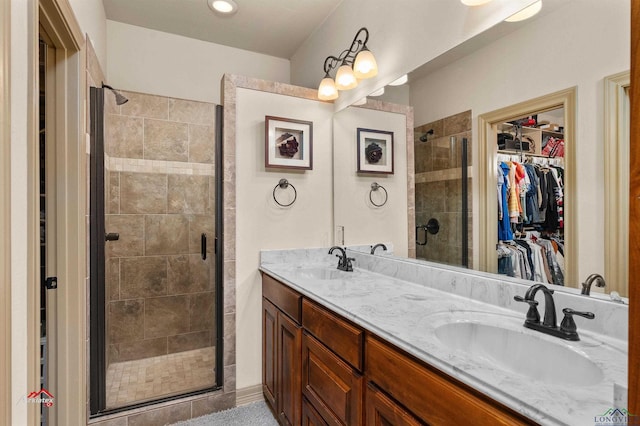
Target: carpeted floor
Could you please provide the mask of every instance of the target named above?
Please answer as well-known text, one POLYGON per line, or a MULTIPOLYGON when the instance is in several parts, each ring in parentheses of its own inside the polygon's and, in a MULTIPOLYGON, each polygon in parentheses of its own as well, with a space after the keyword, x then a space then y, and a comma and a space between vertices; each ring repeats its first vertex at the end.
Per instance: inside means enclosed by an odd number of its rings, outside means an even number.
POLYGON ((246 405, 222 411, 182 422, 175 423, 173 426, 270 426, 278 426, 278 423, 264 401, 260 401, 246 405))

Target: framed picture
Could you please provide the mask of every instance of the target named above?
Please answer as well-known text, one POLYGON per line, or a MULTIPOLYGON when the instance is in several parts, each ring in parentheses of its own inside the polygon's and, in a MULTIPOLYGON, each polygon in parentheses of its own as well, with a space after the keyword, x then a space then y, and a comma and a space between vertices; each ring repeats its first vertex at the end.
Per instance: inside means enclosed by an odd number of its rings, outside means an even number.
POLYGON ((369 173, 394 174, 393 142, 394 144, 393 132, 360 128, 357 128, 357 173, 369 173))
POLYGON ((312 170, 312 143, 313 123, 309 121, 305 121, 271 116, 265 116, 265 168, 286 168, 306 170, 312 170))

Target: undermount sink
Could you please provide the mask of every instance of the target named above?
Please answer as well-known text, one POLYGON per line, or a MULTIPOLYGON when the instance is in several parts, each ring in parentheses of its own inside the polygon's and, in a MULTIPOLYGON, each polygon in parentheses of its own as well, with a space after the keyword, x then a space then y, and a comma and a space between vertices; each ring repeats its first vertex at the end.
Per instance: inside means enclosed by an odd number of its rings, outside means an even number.
POLYGON ((585 356, 572 349, 563 341, 553 342, 522 331, 496 325, 492 325, 471 321, 460 321, 441 325, 434 330, 437 338, 450 349, 462 351, 476 360, 483 359, 489 362, 492 366, 511 372, 526 376, 533 380, 553 384, 567 384, 583 386, 599 384, 603 379, 603 371, 593 362, 585 356))
POLYGON ((305 279, 324 280, 335 280, 348 277, 353 272, 346 272, 333 268, 328 268, 317 267, 315 268, 307 268, 301 269, 296 271, 296 275, 301 278, 305 279))

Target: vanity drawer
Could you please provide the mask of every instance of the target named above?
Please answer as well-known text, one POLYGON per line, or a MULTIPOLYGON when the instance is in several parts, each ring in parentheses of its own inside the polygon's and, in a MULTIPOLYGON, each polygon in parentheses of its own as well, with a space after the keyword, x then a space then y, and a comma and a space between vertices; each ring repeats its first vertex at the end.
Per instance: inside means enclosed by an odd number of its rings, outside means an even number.
POLYGON ((262 292, 263 296, 274 304, 279 309, 290 317, 299 324, 301 323, 301 309, 302 297, 301 295, 275 279, 268 275, 263 273, 262 276, 262 292))
POLYGON ((366 342, 366 360, 368 379, 424 421, 431 425, 468 424, 469 419, 473 419, 475 425, 535 425, 536 423, 503 406, 484 395, 462 384, 434 369, 430 368, 375 338, 368 336, 366 342))
POLYGON ((318 305, 305 299, 303 300, 302 319, 303 327, 339 356, 359 371, 363 370, 364 331, 318 305))
POLYGON ((347 425, 361 425, 363 418, 363 377, 350 366, 305 331, 303 335, 302 346, 302 390, 303 394, 326 424, 338 426, 347 425))

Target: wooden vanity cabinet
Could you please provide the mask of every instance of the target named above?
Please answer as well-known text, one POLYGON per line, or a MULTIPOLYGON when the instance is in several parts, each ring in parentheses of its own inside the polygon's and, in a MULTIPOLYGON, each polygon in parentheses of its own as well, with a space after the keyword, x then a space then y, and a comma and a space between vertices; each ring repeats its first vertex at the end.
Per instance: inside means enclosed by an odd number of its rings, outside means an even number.
POLYGON ((325 426, 346 425, 399 426, 473 424, 478 426, 491 425, 535 425, 536 423, 485 395, 421 361, 316 303, 305 298, 285 285, 267 275, 263 275, 263 389, 265 398, 275 413, 281 425, 325 426))
MULTIPOLYGON (((402 352, 393 346, 373 336, 367 336, 365 355, 366 354, 367 379, 420 419, 430 425, 470 424, 470 419, 475 426, 504 425, 535 425, 536 423, 495 401, 483 394, 459 382, 436 369, 402 352)), ((401 423, 386 423, 396 425, 405 424, 401 423)))
POLYGON ((406 410, 390 398, 370 382, 367 386, 365 402, 366 418, 366 425, 371 426, 421 426, 425 425, 406 410))
POLYGON ((270 277, 263 275, 263 392, 266 400, 277 417, 281 425, 301 425, 301 355, 302 329, 300 324, 302 296, 270 277))

